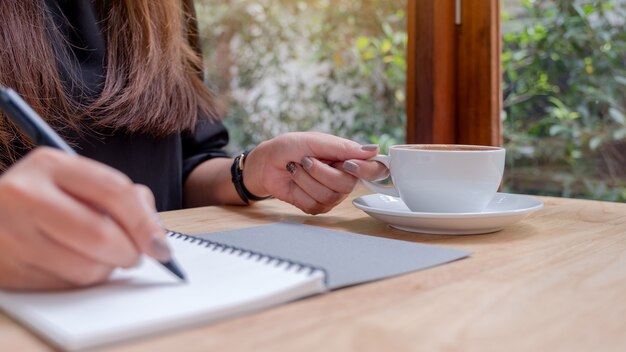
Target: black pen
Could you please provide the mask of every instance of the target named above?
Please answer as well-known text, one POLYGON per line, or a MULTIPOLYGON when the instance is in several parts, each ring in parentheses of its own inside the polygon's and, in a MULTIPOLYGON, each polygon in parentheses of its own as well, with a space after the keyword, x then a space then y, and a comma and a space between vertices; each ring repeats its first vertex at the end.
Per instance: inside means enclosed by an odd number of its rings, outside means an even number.
MULTIPOLYGON (((78 155, 46 122, 12 89, 0 86, 0 107, 17 126, 31 142, 38 146, 45 146, 55 148, 61 150, 70 155, 78 155)), ((168 261, 160 263, 180 279, 185 280, 184 275, 172 258, 168 261)))

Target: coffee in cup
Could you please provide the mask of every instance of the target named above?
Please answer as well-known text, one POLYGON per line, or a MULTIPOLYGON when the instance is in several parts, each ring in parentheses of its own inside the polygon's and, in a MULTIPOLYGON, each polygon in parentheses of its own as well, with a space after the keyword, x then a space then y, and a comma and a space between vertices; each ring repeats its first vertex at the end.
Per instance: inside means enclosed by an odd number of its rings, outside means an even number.
POLYGON ((416 212, 445 213, 470 213, 483 211, 497 191, 502 179, 505 160, 505 149, 500 147, 470 145, 414 144, 392 146, 389 150, 389 155, 379 155, 371 159, 383 163, 390 171, 392 186, 387 186, 367 181, 363 181, 369 188, 376 192, 396 197, 400 197, 410 210, 416 212))

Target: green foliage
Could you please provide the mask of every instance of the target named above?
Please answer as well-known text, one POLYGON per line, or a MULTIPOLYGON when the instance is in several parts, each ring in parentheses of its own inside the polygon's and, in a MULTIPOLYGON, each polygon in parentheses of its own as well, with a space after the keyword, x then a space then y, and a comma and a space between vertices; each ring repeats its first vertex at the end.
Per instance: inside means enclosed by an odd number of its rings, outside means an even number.
POLYGON ((232 148, 236 150, 288 131, 316 130, 331 133, 353 139, 363 143, 404 141, 405 129, 406 30, 405 1, 384 2, 373 0, 314 0, 304 1, 282 0, 196 0, 206 62, 208 80, 224 106, 224 121, 231 132, 232 148))
POLYGON ((583 0, 525 0, 521 9, 503 15, 504 21, 503 70, 504 74, 505 142, 508 151, 507 170, 507 188, 512 191, 624 201, 626 193, 626 145, 623 141, 626 136, 626 34, 624 30, 626 19, 626 3, 621 0, 601 1, 583 0))

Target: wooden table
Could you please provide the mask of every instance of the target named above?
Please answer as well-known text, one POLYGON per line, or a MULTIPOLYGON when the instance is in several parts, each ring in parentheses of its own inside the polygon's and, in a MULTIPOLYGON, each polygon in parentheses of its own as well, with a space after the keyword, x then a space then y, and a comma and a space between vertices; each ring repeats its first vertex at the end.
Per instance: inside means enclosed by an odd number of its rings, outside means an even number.
MULTIPOLYGON (((280 221, 292 221, 341 230, 469 250, 474 254, 468 259, 394 278, 348 288, 302 300, 259 313, 208 325, 109 347, 107 351, 308 351, 324 350, 387 351, 626 351, 626 204, 552 198, 543 198, 546 207, 528 218, 497 233, 471 236, 434 236, 413 234, 394 230, 353 207, 348 199, 326 215, 308 216, 277 200, 265 201, 250 207, 209 207, 163 213, 163 219, 168 227, 182 232, 201 233, 280 221)), ((43 351, 51 348, 12 320, 0 313, 0 351, 43 351)))

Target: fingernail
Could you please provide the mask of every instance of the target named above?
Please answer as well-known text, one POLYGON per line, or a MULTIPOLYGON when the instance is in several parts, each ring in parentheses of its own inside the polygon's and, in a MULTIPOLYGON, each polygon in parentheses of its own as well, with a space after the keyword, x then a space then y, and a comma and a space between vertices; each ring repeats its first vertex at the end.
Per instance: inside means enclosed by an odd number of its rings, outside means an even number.
POLYGON ((363 145, 361 148, 362 150, 367 151, 374 151, 378 149, 380 147, 376 144, 369 144, 367 145, 363 145))
POLYGON ((310 170, 313 164, 313 162, 310 157, 305 157, 301 159, 301 164, 305 170, 310 170))
POLYGON ((359 165, 351 161, 345 161, 343 165, 343 168, 347 171, 354 174, 355 173, 357 173, 359 169, 359 165))
POLYGON ((292 175, 294 175, 296 171, 297 167, 295 162, 288 162, 286 166, 287 171, 292 175))
POLYGON ((153 253, 156 259, 160 261, 167 261, 171 259, 171 251, 167 243, 160 233, 157 235, 153 236, 151 245, 153 253))

